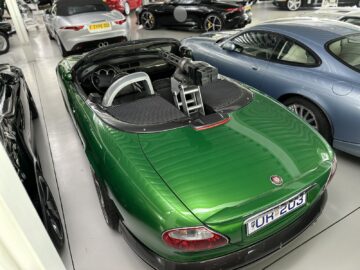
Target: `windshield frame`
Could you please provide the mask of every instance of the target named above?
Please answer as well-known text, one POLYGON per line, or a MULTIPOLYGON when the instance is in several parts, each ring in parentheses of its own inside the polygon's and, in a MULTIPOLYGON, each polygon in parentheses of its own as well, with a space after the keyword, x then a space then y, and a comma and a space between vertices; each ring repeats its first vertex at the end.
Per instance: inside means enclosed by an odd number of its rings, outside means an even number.
POLYGON ((340 40, 351 37, 352 36, 356 36, 360 38, 360 33, 353 33, 351 34, 345 35, 335 39, 333 39, 329 41, 325 44, 325 48, 328 53, 335 59, 346 66, 358 73, 360 73, 360 67, 358 68, 355 67, 351 65, 339 57, 334 53, 330 50, 330 46, 334 43, 340 40))

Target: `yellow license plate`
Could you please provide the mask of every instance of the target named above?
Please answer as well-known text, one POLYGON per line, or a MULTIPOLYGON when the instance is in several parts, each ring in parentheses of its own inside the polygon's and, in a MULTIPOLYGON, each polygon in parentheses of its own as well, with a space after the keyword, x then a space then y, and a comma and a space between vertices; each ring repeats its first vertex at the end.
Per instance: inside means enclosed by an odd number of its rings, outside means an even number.
POLYGON ((251 10, 252 6, 251 8, 251 5, 246 5, 245 7, 245 11, 247 11, 251 10))
POLYGON ((89 30, 92 31, 100 31, 109 30, 111 28, 111 24, 108 22, 103 22, 105 23, 92 24, 89 26, 89 30))

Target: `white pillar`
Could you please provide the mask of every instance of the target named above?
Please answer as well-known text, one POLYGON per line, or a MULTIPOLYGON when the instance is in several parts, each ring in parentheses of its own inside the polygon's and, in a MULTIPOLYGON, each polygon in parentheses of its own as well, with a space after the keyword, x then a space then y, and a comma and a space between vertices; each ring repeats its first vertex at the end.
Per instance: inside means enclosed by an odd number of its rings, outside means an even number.
POLYGON ((29 44, 29 37, 21 15, 16 0, 6 0, 7 7, 8 9, 16 31, 20 41, 23 44, 29 44))

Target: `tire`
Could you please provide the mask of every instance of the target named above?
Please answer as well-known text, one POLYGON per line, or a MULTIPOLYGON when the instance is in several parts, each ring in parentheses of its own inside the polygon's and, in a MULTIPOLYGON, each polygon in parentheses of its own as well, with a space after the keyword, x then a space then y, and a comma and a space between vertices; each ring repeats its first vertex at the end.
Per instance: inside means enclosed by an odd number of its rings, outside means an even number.
POLYGON ((283 102, 283 104, 296 114, 311 126, 317 130, 326 140, 327 142, 332 143, 332 132, 331 127, 327 118, 323 111, 316 105, 310 101, 304 98, 300 97, 291 97, 283 102))
POLYGON ((145 11, 141 13, 140 18, 140 22, 144 29, 148 30, 152 30, 156 28, 157 24, 155 16, 152 12, 149 11, 145 11))
POLYGON ((58 35, 56 40, 60 49, 62 57, 66 57, 70 55, 70 52, 66 51, 66 50, 61 41, 59 37, 58 35))
POLYGON ((46 182, 42 175, 38 175, 38 189, 40 202, 41 214, 43 223, 55 247, 59 250, 64 246, 64 232, 62 224, 61 218, 54 199, 46 182))
POLYGON ((97 179, 94 173, 93 172, 93 176, 97 193, 102 211, 106 222, 111 229, 118 231, 119 229, 120 215, 113 201, 109 198, 106 186, 97 179))
POLYGON ((203 23, 203 28, 206 32, 211 31, 221 31, 223 28, 224 24, 222 19, 216 14, 209 14, 205 19, 203 23))
POLYGON ((7 35, 8 34, 6 34, 2 32, 0 32, 0 55, 4 54, 8 52, 10 47, 9 39, 7 35))
POLYGON ((300 0, 287 0, 286 2, 286 6, 287 10, 291 11, 295 11, 299 10, 302 4, 302 1, 300 0))
POLYGON ((124 5, 124 12, 126 16, 130 15, 131 10, 130 7, 129 3, 127 2, 125 2, 124 5))
POLYGON ((51 34, 47 27, 46 28, 48 35, 49 39, 52 40, 56 40, 54 38, 51 34))

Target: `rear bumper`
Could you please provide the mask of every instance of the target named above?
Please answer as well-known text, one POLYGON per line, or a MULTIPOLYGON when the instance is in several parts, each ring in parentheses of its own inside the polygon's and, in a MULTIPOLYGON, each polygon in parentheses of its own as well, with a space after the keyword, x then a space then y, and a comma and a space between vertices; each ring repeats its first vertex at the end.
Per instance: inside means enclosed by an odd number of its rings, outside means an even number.
POLYGON ((360 144, 353 143, 336 140, 334 140, 333 143, 333 147, 342 151, 350 154, 356 156, 360 157, 360 144))
POLYGON ((295 238, 313 223, 321 213, 326 202, 327 196, 326 190, 324 193, 304 215, 285 229, 271 236, 264 240, 253 245, 230 254, 205 261, 182 263, 171 261, 159 256, 150 250, 141 243, 122 225, 123 234, 128 243, 143 260, 155 269, 164 270, 192 270, 199 269, 216 270, 221 269, 223 270, 232 269, 244 266, 262 258, 279 249, 295 238))
POLYGON ((230 18, 226 18, 225 23, 225 28, 230 28, 243 27, 248 24, 251 23, 252 19, 252 13, 251 11, 247 11, 238 16, 230 18))
POLYGON ((61 30, 57 33, 64 47, 68 51, 72 51, 79 44, 85 44, 94 42, 98 42, 113 39, 125 39, 123 38, 129 39, 128 23, 125 24, 127 25, 123 25, 120 29, 114 29, 110 31, 104 32, 93 33, 89 33, 88 30, 78 31, 65 30, 61 30), (85 33, 81 33, 84 31, 85 33))

